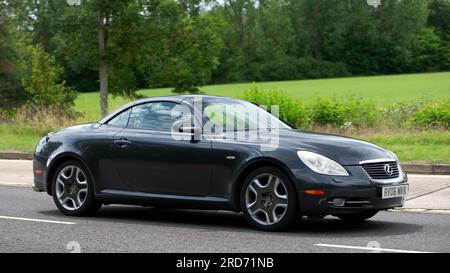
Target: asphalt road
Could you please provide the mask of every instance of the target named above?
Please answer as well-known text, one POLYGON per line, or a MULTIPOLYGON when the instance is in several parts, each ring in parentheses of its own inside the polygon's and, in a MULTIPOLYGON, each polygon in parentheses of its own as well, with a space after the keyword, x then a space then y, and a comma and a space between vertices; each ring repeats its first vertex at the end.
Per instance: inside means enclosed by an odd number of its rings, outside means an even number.
POLYGON ((374 252, 373 247, 378 247, 384 252, 418 251, 423 252, 450 252, 450 214, 433 214, 402 212, 381 212, 370 221, 362 224, 347 224, 331 216, 321 220, 309 220, 304 218, 292 231, 280 233, 259 232, 249 228, 240 214, 212 211, 172 210, 126 206, 104 206, 95 217, 83 218, 63 216, 56 208, 50 196, 45 193, 35 193, 29 188, 0 186, 0 252, 69 252, 74 250, 84 252, 374 252))

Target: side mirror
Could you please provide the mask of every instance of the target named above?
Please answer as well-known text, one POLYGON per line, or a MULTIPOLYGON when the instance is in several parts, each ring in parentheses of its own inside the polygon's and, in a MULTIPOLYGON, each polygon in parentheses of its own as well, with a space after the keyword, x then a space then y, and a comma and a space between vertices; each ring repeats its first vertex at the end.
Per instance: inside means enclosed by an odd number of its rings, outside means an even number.
POLYGON ((191 134, 191 140, 193 141, 197 141, 201 139, 202 131, 203 130, 199 127, 197 126, 187 127, 184 126, 180 127, 180 132, 184 133, 191 134))
POLYGON ((172 131, 175 132, 190 134, 191 136, 191 140, 196 141, 200 140, 201 138, 202 132, 202 128, 199 126, 185 126, 191 124, 190 120, 188 119, 189 120, 183 119, 185 120, 179 120, 173 123, 172 127, 172 131))

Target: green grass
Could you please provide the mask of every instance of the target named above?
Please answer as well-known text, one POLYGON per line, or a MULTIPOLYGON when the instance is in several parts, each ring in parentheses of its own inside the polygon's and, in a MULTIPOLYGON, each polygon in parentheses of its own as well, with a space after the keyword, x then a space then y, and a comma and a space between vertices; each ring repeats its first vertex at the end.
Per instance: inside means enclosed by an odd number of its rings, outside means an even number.
POLYGON ((389 135, 375 135, 361 138, 394 152, 402 162, 422 162, 445 163, 450 163, 450 132, 440 131, 438 132, 424 132, 389 135))
MULTIPOLYGON (((442 100, 450 99, 450 72, 442 73, 418 74, 403 75, 314 80, 274 82, 255 83, 261 88, 274 88, 285 92, 290 96, 301 100, 310 101, 316 97, 333 95, 342 98, 353 96, 358 96, 368 98, 378 105, 388 105, 401 102, 407 103, 416 101, 421 99, 442 100)), ((406 132, 398 131, 392 135, 382 133, 365 136, 359 136, 359 138, 375 143, 396 153, 402 162, 419 162, 450 163, 450 132, 406 132)), ((36 143, 43 134, 23 125, 0 124, 0 151, 21 151, 32 152, 36 143)), ((75 103, 76 110, 82 114, 75 122, 79 123, 100 120, 99 107, 99 96, 98 92, 80 94, 75 103)), ((242 83, 238 84, 213 85, 202 87, 203 91, 208 94, 235 97, 242 97, 244 92, 254 86, 254 83, 242 83)), ((161 88, 157 89, 145 89, 138 92, 144 96, 148 97, 168 95, 172 94, 170 88, 161 88)), ((120 97, 110 97, 109 102, 110 112, 129 101, 120 97)))
MULTIPOLYGON (((273 82, 266 82, 256 83, 259 88, 274 88, 285 92, 290 96, 300 100, 309 101, 316 97, 325 96, 347 97, 354 96, 364 97, 370 99, 375 103, 379 105, 388 105, 399 102, 412 102, 421 99, 439 100, 444 99, 450 99, 450 72, 437 73, 413 74, 402 75, 384 76, 361 77, 330 79, 273 82)), ((81 93, 76 101, 76 109, 84 114, 83 121, 94 121, 99 119, 99 94, 97 93, 81 93)), ((253 87, 255 83, 239 83, 235 84, 210 85, 200 88, 207 94, 235 97, 242 97, 244 92, 253 87)), ((138 91, 142 95, 148 97, 171 95, 171 88, 159 88, 157 89, 145 89, 138 91)), ((109 99, 110 107, 111 111, 129 101, 119 97, 109 99)))
POLYGON ((16 151, 31 152, 34 150, 35 146, 39 140, 43 136, 31 128, 24 126, 12 125, 0 124, 0 151, 16 151))

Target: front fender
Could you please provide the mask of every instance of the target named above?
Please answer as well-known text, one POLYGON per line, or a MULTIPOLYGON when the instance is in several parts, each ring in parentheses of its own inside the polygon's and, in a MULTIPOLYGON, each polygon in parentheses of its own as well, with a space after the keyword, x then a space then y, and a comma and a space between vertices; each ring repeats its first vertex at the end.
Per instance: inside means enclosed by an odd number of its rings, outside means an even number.
POLYGON ((52 195, 51 185, 52 181, 52 179, 57 168, 62 162, 69 160, 77 160, 81 162, 86 168, 88 171, 91 178, 93 177, 91 172, 87 165, 82 158, 81 153, 74 151, 64 151, 62 150, 58 152, 56 150, 48 159, 46 165, 46 170, 44 178, 44 184, 46 191, 49 195, 52 195))
MULTIPOLYGON (((288 166, 278 159, 273 157, 263 156, 254 158, 248 161, 238 169, 233 178, 233 182, 231 188, 232 193, 230 197, 230 201, 235 211, 240 211, 240 195, 241 189, 245 179, 250 172, 258 168, 267 166, 274 167, 283 171, 290 177, 292 181, 295 181, 295 177, 294 175, 288 166)), ((297 187, 296 183, 294 183, 294 187, 297 187)))

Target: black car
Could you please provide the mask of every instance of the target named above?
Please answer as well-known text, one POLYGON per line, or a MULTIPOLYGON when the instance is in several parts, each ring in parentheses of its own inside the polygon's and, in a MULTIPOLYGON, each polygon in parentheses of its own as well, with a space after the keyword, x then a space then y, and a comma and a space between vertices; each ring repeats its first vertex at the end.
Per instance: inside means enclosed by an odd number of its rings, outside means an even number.
POLYGON ((347 221, 360 221, 370 218, 378 212, 403 205, 408 188, 407 178, 394 154, 377 146, 360 140, 332 135, 307 132, 294 129, 261 108, 247 101, 223 97, 191 95, 162 97, 143 99, 128 104, 96 123, 74 126, 50 134, 41 139, 35 150, 33 166, 34 176, 34 190, 46 192, 53 197, 55 204, 64 214, 78 216, 94 214, 103 204, 125 204, 147 206, 241 211, 252 226, 262 230, 279 230, 290 226, 303 215, 312 216, 333 215, 347 221))

